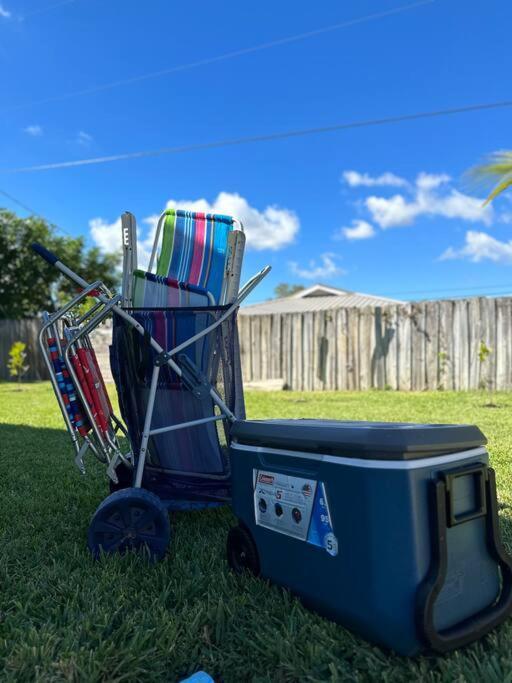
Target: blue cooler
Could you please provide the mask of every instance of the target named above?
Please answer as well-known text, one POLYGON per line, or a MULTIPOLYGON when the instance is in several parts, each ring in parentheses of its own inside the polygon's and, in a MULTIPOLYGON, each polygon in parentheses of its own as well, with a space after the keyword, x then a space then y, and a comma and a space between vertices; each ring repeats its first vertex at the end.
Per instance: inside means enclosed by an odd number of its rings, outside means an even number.
POLYGON ((237 421, 231 428, 231 458, 234 512, 240 524, 230 531, 227 548, 229 565, 238 572, 246 568, 294 591, 306 605, 374 642, 408 656, 427 649, 445 653, 479 638, 510 615, 512 605, 512 564, 500 541, 494 471, 489 466, 485 438, 477 427, 466 425, 428 425, 306 420, 237 421))

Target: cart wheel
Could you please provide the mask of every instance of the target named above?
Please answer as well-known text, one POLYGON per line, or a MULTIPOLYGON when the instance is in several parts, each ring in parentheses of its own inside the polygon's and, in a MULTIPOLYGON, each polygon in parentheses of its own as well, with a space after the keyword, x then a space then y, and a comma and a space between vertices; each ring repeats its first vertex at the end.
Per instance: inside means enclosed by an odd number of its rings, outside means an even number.
POLYGON ((167 510, 156 495, 146 490, 139 488, 127 488, 115 492, 110 495, 100 504, 91 521, 88 534, 88 546, 95 560, 103 553, 109 554, 122 553, 128 550, 146 550, 153 561, 162 559, 167 549, 170 537, 170 524, 167 510))
POLYGON ((134 474, 134 470, 128 467, 123 463, 121 462, 117 467, 115 471, 118 478, 118 483, 113 482, 109 477, 109 488, 111 493, 131 487, 133 483, 134 474))
POLYGON ((245 570, 248 570, 256 576, 260 574, 260 566, 258 552, 251 534, 247 529, 239 525, 230 529, 227 540, 227 557, 229 566, 235 573, 240 574, 245 570))

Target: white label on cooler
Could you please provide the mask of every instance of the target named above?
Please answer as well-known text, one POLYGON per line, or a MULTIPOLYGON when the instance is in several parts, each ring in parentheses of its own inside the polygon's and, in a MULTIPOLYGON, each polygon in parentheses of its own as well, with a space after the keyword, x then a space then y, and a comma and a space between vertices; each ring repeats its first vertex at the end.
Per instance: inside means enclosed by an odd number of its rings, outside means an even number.
POLYGON ((256 524, 276 532, 281 533, 323 548, 332 556, 336 556, 338 552, 338 542, 333 532, 331 517, 324 483, 315 480, 292 476, 280 473, 254 469, 253 473, 254 489, 254 507, 256 524))

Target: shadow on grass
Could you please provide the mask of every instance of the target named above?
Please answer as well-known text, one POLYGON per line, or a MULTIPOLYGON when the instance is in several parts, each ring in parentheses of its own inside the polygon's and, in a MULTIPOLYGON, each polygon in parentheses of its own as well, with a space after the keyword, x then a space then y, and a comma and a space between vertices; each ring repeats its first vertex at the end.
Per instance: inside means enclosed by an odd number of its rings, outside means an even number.
MULTIPOLYGON (((11 475, 18 472, 25 472, 29 469, 36 468, 42 472, 50 471, 59 476, 66 476, 70 469, 74 474, 74 451, 69 436, 65 430, 48 427, 35 427, 23 425, 1 423, 0 428, 0 459, 5 462, 11 475)), ((2 484, 0 479, 0 489, 2 484)))

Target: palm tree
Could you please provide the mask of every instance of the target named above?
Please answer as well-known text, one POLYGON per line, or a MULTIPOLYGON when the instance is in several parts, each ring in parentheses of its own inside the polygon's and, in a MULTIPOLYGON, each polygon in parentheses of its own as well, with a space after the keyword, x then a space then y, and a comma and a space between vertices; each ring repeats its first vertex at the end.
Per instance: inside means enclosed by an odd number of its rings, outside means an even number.
POLYGON ((494 187, 485 201, 484 206, 486 205, 507 189, 512 186, 512 151, 503 150, 490 155, 487 161, 471 169, 470 174, 475 180, 482 181, 488 183, 493 183, 494 187))

